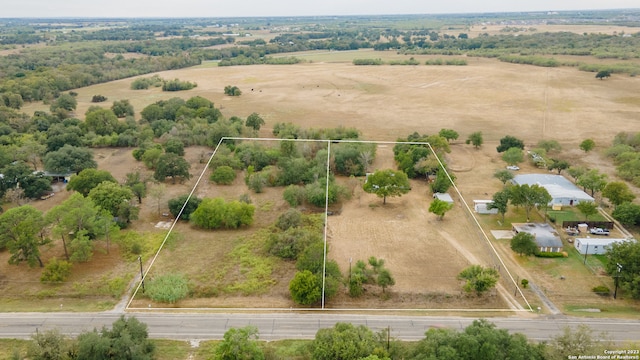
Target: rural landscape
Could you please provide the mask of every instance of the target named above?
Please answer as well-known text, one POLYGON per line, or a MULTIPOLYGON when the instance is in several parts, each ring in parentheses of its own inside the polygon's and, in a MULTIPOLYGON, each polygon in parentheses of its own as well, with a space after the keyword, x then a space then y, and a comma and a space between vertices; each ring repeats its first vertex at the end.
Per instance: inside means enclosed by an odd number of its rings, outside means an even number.
MULTIPOLYGON (((638 344, 615 342, 587 327, 569 329, 549 342, 531 342, 491 325, 491 316, 640 319, 640 202, 640 10, 586 12, 273 18, 131 19, 0 19, 0 189, 3 199, 0 221, 0 309, 4 312, 226 312, 267 313, 272 312, 471 316, 479 319, 462 332, 503 338, 512 350, 487 354, 485 358, 567 359, 582 344, 588 355, 611 349, 638 349, 638 344), (547 228, 556 242, 543 244, 542 235, 527 228, 547 228)), ((0 340, 0 358, 46 358, 41 351, 47 335, 76 350, 76 358, 100 337, 120 340, 118 331, 130 327, 141 342, 133 358, 227 359, 232 348, 242 346, 249 359, 339 359, 328 338, 358 333, 362 344, 344 359, 459 358, 475 352, 452 345, 449 357, 433 349, 458 342, 456 330, 431 328, 421 341, 388 343, 392 328, 379 333, 347 323, 319 331, 314 341, 257 342, 257 328, 234 328, 220 340, 195 344, 147 339, 146 326, 125 316, 109 330, 86 332, 74 339, 58 333, 40 332, 30 340, 0 340)))

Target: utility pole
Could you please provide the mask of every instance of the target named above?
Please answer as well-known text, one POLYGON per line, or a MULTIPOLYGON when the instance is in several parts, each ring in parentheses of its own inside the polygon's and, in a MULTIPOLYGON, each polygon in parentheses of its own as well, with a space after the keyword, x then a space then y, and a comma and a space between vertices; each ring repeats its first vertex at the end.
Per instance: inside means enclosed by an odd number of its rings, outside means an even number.
POLYGON ((141 284, 142 290, 144 294, 145 291, 144 278, 143 267, 141 257, 140 255, 138 258, 140 266, 141 284))
POLYGON ((617 275, 615 281, 614 299, 618 298, 617 297, 618 284, 621 271, 623 267, 620 263, 618 263, 616 264, 617 268, 617 275))

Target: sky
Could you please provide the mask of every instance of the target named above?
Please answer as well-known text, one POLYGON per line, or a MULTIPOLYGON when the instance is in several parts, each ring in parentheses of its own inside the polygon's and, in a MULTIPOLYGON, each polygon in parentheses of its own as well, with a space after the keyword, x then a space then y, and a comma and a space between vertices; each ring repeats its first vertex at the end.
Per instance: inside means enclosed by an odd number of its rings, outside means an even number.
POLYGON ((431 1, 421 0, 324 0, 316 1, 294 0, 114 0, 107 1, 72 0, 5 0, 0 8, 0 17, 123 17, 236 17, 281 16, 346 15, 416 14, 469 13, 501 12, 582 10, 640 8, 639 0, 458 0, 431 1))

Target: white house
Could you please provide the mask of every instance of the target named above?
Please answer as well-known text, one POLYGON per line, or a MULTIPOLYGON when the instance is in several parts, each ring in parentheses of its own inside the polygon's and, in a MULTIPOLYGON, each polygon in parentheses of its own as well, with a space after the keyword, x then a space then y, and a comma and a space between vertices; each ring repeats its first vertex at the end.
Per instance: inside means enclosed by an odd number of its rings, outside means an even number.
POLYGON ((516 175, 512 180, 513 184, 520 185, 527 184, 531 186, 533 185, 537 185, 545 188, 552 198, 551 202, 547 205, 551 206, 556 205, 573 206, 582 201, 593 202, 594 198, 590 196, 564 177, 560 175, 542 174, 523 174, 521 175, 516 175))
POLYGON ((631 241, 627 239, 615 238, 575 238, 574 245, 580 254, 594 255, 595 254, 605 254, 608 250, 612 244, 617 243, 625 242, 626 241, 631 241))
POLYGON ((488 205, 494 202, 491 200, 473 200, 474 204, 474 211, 479 214, 496 214, 498 213, 498 209, 494 208, 490 209, 487 208, 488 205))

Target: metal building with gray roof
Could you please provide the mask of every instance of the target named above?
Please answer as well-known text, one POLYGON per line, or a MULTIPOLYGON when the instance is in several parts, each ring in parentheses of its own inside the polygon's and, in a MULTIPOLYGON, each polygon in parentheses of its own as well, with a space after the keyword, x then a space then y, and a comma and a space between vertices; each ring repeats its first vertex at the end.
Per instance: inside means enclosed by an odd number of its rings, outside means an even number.
POLYGON ((573 206, 582 201, 589 202, 593 202, 594 198, 590 196, 570 181, 561 175, 543 174, 524 174, 520 175, 517 175, 511 180, 514 184, 519 185, 527 184, 531 186, 536 185, 540 186, 546 189, 553 199, 548 205, 552 206, 553 205, 573 206))

